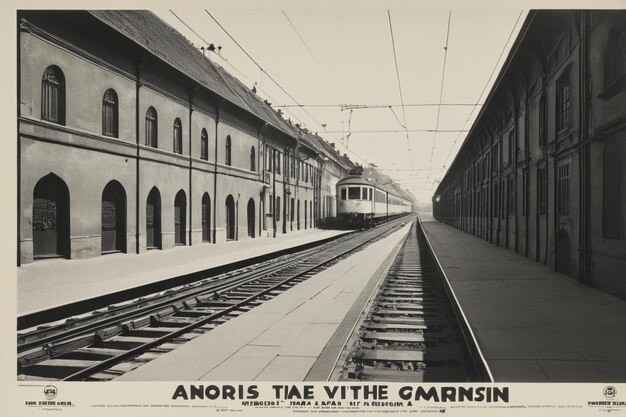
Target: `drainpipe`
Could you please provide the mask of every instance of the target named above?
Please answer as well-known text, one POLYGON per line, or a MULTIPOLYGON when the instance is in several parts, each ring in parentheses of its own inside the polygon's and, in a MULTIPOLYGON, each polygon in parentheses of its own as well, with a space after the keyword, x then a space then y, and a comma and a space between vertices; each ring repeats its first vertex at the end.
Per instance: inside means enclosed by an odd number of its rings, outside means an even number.
POLYGON ((272 206, 272 219, 273 233, 273 237, 276 238, 276 226, 277 228, 276 219, 276 167, 275 169, 276 163, 276 154, 272 147, 272 159, 271 157, 272 162, 271 166, 272 170, 272 198, 270 203, 272 206))
POLYGON ((188 240, 188 245, 191 246, 192 245, 193 223, 193 208, 192 171, 193 168, 192 163, 192 124, 193 102, 193 94, 198 87, 197 84, 189 93, 189 100, 188 137, 188 147, 189 165, 188 163, 189 171, 188 182, 189 196, 188 215, 189 221, 186 223, 189 225, 188 240))
POLYGON ((266 131, 270 123, 266 123, 260 128, 258 136, 261 141, 259 148, 258 157, 260 178, 262 186, 262 192, 260 195, 260 202, 263 204, 259 204, 260 217, 259 228, 259 236, 263 235, 262 234, 263 228, 263 224, 265 224, 265 212, 265 187, 264 176, 266 167, 265 166, 265 161, 266 143, 265 139, 266 131), (261 149, 263 150, 261 153, 261 149))
POLYGON ((140 174, 140 109, 140 90, 142 85, 141 80, 141 69, 142 61, 148 56, 143 56, 138 59, 135 70, 136 85, 135 92, 136 95, 135 100, 135 114, 136 147, 135 170, 136 189, 135 194, 135 217, 136 221, 135 228, 136 229, 135 236, 135 248, 136 254, 140 254, 140 174))
POLYGON ((217 190, 217 170, 218 140, 218 127, 220 122, 221 112, 221 105, 227 100, 221 99, 218 103, 216 107, 215 133, 215 144, 214 167, 214 179, 213 208, 212 212, 213 222, 213 244, 216 244, 216 227, 217 225, 216 220, 217 190))

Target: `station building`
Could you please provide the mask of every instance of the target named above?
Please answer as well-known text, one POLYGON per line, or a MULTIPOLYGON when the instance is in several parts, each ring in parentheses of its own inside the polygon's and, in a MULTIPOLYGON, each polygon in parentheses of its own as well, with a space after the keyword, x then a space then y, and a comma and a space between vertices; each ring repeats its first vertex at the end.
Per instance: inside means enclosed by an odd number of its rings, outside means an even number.
POLYGON ((51 257, 83 259, 114 252, 139 253, 152 249, 166 249, 181 245, 216 244, 316 227, 322 217, 332 215, 335 190, 331 184, 346 175, 352 163, 316 135, 284 119, 256 94, 207 57, 170 26, 148 11, 33 11, 18 12, 18 182, 18 265, 51 257))
POLYGON ((530 12, 486 101, 459 152, 433 196, 434 216, 443 222, 542 263, 585 284, 626 300, 626 12, 613 10, 573 11, 540 10, 530 12))

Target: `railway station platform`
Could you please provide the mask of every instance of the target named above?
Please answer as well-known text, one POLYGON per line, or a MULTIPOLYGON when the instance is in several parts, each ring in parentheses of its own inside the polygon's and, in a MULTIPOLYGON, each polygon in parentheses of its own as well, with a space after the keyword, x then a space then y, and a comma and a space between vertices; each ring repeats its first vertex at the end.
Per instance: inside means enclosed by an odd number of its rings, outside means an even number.
POLYGON ((328 378, 343 347, 368 300, 392 263, 411 227, 415 224, 411 221, 401 229, 328 268, 247 312, 229 320, 209 332, 197 337, 174 350, 120 376, 116 381, 164 381, 168 380, 247 381, 323 381, 328 378))
POLYGON ((275 238, 265 237, 229 242, 217 245, 209 243, 196 246, 180 246, 166 250, 153 250, 138 255, 118 253, 85 260, 49 259, 17 267, 17 316, 30 314, 71 303, 87 300, 114 292, 122 291, 182 275, 222 266, 246 259, 269 254, 323 240, 350 232, 343 230, 331 230, 309 229, 280 234, 275 238))
POLYGON ((534 261, 438 222, 422 215, 423 229, 445 273, 469 323, 496 382, 626 382, 626 301, 581 284, 574 280, 534 261))

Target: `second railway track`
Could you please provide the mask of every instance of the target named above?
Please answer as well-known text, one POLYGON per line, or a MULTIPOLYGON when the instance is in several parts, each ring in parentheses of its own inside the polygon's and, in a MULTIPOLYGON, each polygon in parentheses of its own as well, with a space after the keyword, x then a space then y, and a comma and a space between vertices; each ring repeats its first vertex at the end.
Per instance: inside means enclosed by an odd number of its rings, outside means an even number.
POLYGON ((397 220, 375 229, 348 236, 307 251, 209 278, 150 296, 144 297, 57 322, 21 331, 18 335, 18 380, 110 380, 160 355, 271 298, 320 271, 350 253, 396 230, 403 220, 397 220))

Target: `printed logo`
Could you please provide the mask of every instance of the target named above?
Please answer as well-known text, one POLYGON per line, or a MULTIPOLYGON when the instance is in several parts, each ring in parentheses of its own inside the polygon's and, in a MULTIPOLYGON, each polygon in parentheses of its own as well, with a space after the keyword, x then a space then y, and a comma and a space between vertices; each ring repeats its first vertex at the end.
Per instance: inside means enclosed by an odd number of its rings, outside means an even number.
POLYGON ((43 389, 44 394, 48 400, 52 400, 56 397, 58 393, 58 389, 54 386, 52 385, 48 385, 43 389))
POLYGON ((608 399, 612 399, 616 397, 617 393, 616 388, 613 386, 608 386, 604 388, 603 392, 604 396, 608 399))

